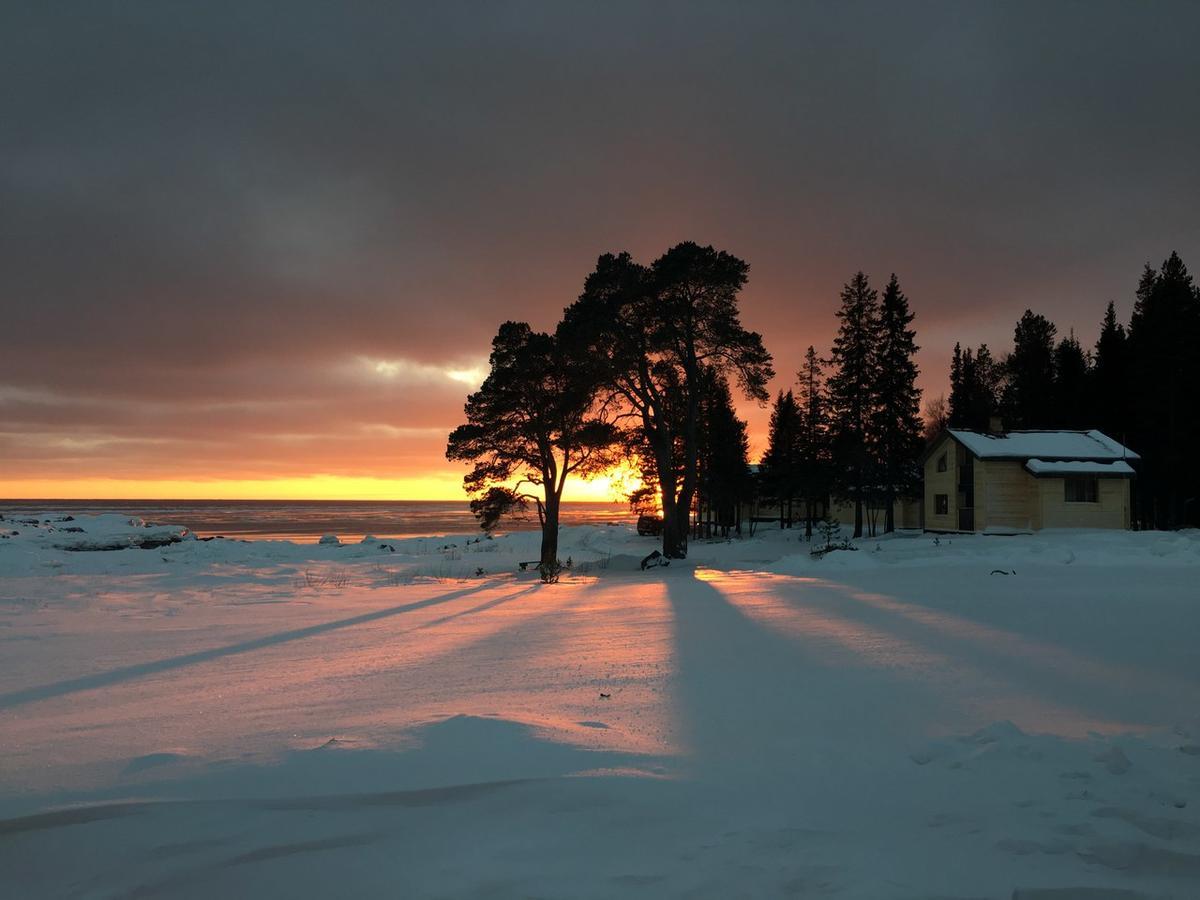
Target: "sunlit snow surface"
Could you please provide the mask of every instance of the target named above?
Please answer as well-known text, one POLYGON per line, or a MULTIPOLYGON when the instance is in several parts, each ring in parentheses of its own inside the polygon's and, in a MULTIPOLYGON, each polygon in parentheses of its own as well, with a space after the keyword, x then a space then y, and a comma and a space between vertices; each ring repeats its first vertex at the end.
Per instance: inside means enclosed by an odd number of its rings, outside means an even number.
POLYGON ((1065 532, 1018 537, 895 536, 814 560, 797 534, 769 529, 746 541, 694 543, 687 562, 640 572, 637 561, 655 545, 623 528, 568 528, 561 550, 575 565, 558 585, 545 586, 516 563, 537 557, 535 534, 475 542, 475 535, 329 546, 187 540, 154 549, 83 552, 63 549, 81 535, 145 534, 115 519, 1 526, 0 602, 0 897, 250 896, 559 897, 670 896, 1010 897, 1015 889, 1109 886, 1156 897, 1200 897, 1200 534, 1065 532))

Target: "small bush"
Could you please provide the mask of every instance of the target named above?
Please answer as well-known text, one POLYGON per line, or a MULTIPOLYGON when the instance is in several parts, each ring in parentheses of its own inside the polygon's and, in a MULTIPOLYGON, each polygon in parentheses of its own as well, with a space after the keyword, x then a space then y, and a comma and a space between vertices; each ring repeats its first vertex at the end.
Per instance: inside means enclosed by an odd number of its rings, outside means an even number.
POLYGON ((539 564, 538 569, 542 583, 547 584, 553 584, 558 582, 560 575, 565 568, 561 560, 556 559, 553 564, 549 564, 545 563, 539 564))
POLYGON ((848 538, 837 539, 840 533, 840 523, 835 517, 826 517, 818 522, 817 527, 821 542, 821 546, 815 547, 810 551, 812 556, 818 557, 835 550, 855 550, 848 538))

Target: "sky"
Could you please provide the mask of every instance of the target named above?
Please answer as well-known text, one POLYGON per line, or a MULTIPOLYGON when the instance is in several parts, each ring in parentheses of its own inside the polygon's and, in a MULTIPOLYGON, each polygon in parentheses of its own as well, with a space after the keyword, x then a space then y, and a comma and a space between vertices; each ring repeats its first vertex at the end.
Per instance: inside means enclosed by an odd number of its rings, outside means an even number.
MULTIPOLYGON (((1140 269, 1176 251, 1200 268, 1200 5, 1164 3, 473 3, 43 2, 0 7, 0 389, 0 497, 461 498, 462 466, 444 461, 445 438, 484 372, 491 337, 506 318, 551 330, 602 252, 627 250, 646 263, 683 239, 716 245, 750 262, 742 320, 763 335, 786 390, 809 343, 828 350, 840 286, 861 268, 881 287, 894 270, 916 313, 922 388, 942 394, 954 341, 1006 349, 1019 314, 1031 306, 1090 345, 1108 300, 1127 318, 1140 269)), ((765 444, 767 410, 743 403, 756 457, 765 444)), ((570 494, 607 499, 606 486, 570 494)))

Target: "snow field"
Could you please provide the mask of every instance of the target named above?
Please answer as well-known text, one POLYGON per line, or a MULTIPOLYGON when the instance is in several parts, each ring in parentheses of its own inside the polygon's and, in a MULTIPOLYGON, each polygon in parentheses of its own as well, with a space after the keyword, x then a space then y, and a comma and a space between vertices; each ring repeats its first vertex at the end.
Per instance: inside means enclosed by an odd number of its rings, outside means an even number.
POLYGON ((694 543, 689 560, 642 574, 636 564, 655 545, 623 528, 566 529, 561 553, 575 564, 559 585, 545 586, 515 563, 536 556, 536 534, 373 541, 345 546, 186 540, 149 549, 79 552, 61 544, 158 530, 114 522, 1 524, 0 580, 0 895, 25 897, 406 896, 1002 898, 1050 889, 1110 889, 1150 898, 1200 896, 1200 594, 1200 534, 1066 532, 1024 537, 889 536, 814 560, 796 534, 770 529, 744 541, 694 543))

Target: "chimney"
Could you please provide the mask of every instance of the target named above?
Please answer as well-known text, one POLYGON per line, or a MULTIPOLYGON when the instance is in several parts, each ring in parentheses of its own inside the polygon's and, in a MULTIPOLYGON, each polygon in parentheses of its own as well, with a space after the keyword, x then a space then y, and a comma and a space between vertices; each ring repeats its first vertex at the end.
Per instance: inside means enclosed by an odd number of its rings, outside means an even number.
POLYGON ((999 435, 1003 434, 1003 423, 1001 417, 997 416, 990 416, 988 422, 988 433, 994 435, 999 435))

